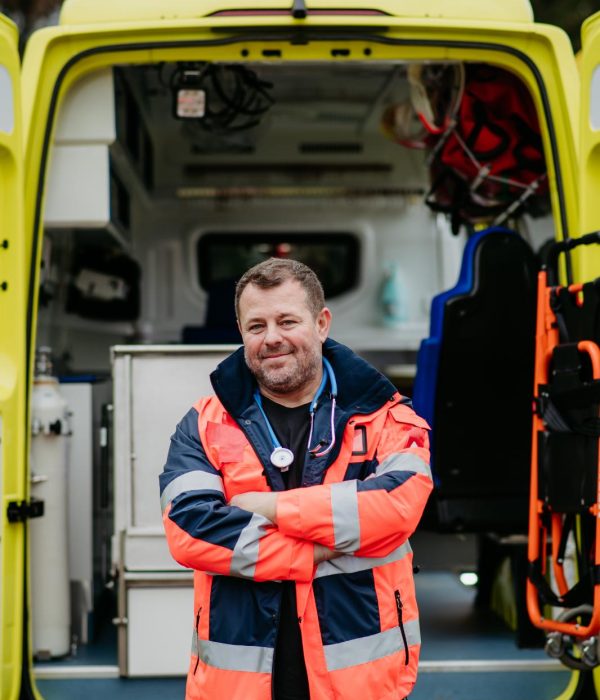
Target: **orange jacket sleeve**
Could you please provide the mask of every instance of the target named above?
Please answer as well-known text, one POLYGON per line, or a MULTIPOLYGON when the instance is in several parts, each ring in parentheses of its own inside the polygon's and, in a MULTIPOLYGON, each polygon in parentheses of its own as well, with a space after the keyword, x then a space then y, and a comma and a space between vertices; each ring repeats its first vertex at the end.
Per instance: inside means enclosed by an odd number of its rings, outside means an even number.
POLYGON ((242 577, 258 581, 275 580, 310 581, 314 568, 314 544, 298 537, 280 532, 276 526, 264 517, 226 504, 221 473, 208 458, 199 437, 198 424, 199 416, 196 408, 192 408, 177 427, 172 437, 166 464, 160 479, 163 520, 168 544, 173 558, 185 567, 210 573, 242 577))
POLYGON ((353 480, 296 489, 277 495, 277 524, 280 532, 293 537, 302 537, 344 553, 370 557, 386 556, 404 543, 416 528, 433 485, 429 463, 429 443, 426 423, 406 406, 396 405, 390 409, 380 436, 376 454, 377 465, 375 473, 364 480, 353 480))

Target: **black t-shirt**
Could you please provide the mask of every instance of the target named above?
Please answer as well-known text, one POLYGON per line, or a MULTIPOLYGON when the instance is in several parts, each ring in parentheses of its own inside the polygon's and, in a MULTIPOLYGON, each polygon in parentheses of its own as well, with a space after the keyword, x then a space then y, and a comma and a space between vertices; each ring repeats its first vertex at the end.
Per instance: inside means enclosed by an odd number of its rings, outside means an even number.
POLYGON ((294 455, 294 461, 287 472, 281 472, 287 489, 295 488, 301 485, 303 468, 307 449, 307 444, 310 427, 309 404, 291 408, 283 406, 262 396, 263 407, 271 425, 282 446, 291 450, 294 455))
MULTIPOLYGON (((310 697, 300 631, 297 615, 295 583, 291 581, 283 581, 282 599, 275 651, 273 676, 274 700, 309 700, 310 697)), ((307 444, 310 426, 309 404, 291 408, 285 407, 262 396, 263 407, 274 431, 282 446, 291 450, 294 455, 294 460, 288 471, 282 473, 287 488, 296 488, 302 484, 302 472, 307 449, 307 444)))

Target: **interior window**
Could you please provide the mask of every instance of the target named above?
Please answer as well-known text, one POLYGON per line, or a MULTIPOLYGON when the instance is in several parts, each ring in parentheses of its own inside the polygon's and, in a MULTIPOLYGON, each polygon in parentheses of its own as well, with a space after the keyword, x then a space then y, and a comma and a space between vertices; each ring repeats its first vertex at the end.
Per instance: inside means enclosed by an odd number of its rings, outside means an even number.
POLYGON ((354 288, 358 281, 360 244, 357 237, 349 233, 333 233, 326 231, 307 233, 241 233, 211 232, 200 237, 196 246, 197 264, 200 285, 206 290, 210 289, 214 284, 226 280, 237 280, 250 267, 270 257, 283 257, 298 260, 312 268, 323 282, 326 298, 334 298, 354 288))

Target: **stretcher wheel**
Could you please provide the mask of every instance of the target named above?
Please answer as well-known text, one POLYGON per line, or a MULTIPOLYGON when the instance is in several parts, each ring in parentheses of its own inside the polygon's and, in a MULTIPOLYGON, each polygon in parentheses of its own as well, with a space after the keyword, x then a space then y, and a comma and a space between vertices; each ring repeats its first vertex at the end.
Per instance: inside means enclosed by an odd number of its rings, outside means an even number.
MULTIPOLYGON (((545 650, 548 655, 559 660, 564 665, 572 669, 582 671, 589 671, 600 664, 599 653, 599 638, 594 636, 583 639, 579 639, 570 635, 555 631, 548 634, 546 639, 545 650)), ((593 612, 592 605, 583 605, 565 611, 556 619, 561 622, 570 622, 579 617, 590 619, 593 612)))

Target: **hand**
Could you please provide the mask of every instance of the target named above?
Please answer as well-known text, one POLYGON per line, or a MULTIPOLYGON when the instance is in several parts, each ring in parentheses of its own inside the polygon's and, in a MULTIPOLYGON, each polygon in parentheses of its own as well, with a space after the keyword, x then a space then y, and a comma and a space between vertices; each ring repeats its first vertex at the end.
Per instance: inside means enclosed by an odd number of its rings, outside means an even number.
POLYGON ((323 545, 316 543, 314 546, 314 564, 317 565, 322 562, 337 558, 343 555, 343 552, 338 552, 327 547, 323 545))
POLYGON ((272 492, 249 492, 237 495, 232 498, 229 504, 250 512, 256 513, 262 515, 273 523, 277 522, 276 512, 277 504, 277 494, 272 492))
MULTIPOLYGON (((277 494, 270 492, 248 492, 234 496, 230 501, 229 505, 237 507, 247 511, 260 514, 275 524, 277 520, 276 516, 277 498, 277 494)), ((333 550, 323 545, 316 543, 314 546, 314 564, 317 565, 321 562, 330 560, 341 556, 344 554, 333 550)))

